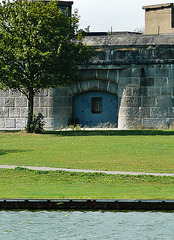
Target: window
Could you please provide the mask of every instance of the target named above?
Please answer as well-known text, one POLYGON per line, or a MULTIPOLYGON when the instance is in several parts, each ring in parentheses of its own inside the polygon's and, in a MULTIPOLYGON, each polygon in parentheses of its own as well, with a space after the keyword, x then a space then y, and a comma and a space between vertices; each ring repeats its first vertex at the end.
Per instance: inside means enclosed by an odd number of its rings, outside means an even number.
POLYGON ((102 109, 102 98, 100 97, 93 97, 92 100, 92 104, 91 108, 92 106, 91 112, 94 114, 100 114, 102 109))

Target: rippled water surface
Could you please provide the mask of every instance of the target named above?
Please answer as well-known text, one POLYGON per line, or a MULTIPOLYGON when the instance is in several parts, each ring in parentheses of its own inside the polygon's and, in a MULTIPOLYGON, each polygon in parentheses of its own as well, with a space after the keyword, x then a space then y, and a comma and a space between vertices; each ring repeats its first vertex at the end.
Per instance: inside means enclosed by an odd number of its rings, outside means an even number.
POLYGON ((5 240, 11 240, 15 239, 22 240, 57 240, 70 240, 101 239, 99 240, 107 239, 142 240, 146 239, 151 240, 174 240, 174 212, 103 212, 99 211, 95 212, 89 211, 84 212, 78 211, 34 211, 36 212, 28 211, 0 211, 0 239, 5 240))

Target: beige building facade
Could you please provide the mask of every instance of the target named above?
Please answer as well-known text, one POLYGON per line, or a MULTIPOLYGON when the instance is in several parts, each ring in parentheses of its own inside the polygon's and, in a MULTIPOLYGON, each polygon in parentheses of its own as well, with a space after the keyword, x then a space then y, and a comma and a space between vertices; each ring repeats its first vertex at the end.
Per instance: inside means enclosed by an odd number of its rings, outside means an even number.
POLYGON ((174 3, 168 3, 166 4, 160 4, 156 5, 144 6, 143 8, 145 11, 145 34, 157 34, 170 33, 174 33, 174 3))

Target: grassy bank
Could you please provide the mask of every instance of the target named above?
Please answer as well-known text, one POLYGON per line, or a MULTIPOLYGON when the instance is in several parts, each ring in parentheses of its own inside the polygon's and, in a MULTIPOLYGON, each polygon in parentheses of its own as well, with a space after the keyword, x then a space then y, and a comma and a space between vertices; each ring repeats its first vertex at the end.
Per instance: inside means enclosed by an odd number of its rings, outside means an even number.
POLYGON ((62 172, 58 171, 54 172, 48 171, 49 172, 27 170, 20 168, 13 170, 0 169, 0 198, 14 198, 45 199, 43 198, 56 199, 70 198, 75 199, 87 199, 91 198, 104 199, 174 199, 173 185, 174 183, 174 177, 160 177, 150 176, 110 175, 94 173, 87 173, 89 174, 82 173, 62 172))
POLYGON ((0 132, 0 164, 39 166, 59 167, 72 168, 121 171, 159 172, 174 173, 174 162, 173 158, 174 154, 174 131, 150 130, 131 130, 129 131, 74 131, 48 132, 39 135, 33 134, 29 134, 18 132, 0 132))

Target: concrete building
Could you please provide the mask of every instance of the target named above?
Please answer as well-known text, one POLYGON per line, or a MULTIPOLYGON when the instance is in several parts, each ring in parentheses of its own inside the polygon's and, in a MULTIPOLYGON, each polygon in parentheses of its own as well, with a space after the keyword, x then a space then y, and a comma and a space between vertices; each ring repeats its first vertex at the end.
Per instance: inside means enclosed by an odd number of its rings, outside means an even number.
POLYGON ((145 11, 145 34, 155 34, 170 33, 174 33, 174 3, 168 3, 166 4, 160 4, 156 5, 144 6, 143 8, 145 11))
MULTIPOLYGON (((160 128, 164 127, 168 128, 174 121, 174 39, 173 34, 146 35, 126 32, 111 35, 101 34, 93 34, 84 38, 83 42, 95 48, 98 54, 88 65, 80 65, 81 81, 77 82, 70 86, 53 89, 49 89, 41 90, 34 100, 34 114, 41 112, 44 116, 46 122, 45 129, 59 129, 61 125, 66 126, 74 122, 89 126, 103 125, 117 127, 120 129, 145 128, 160 128)), ((27 99, 20 93, 9 90, 6 92, 0 91, 0 130, 6 130, 25 129, 27 118, 27 99)))

